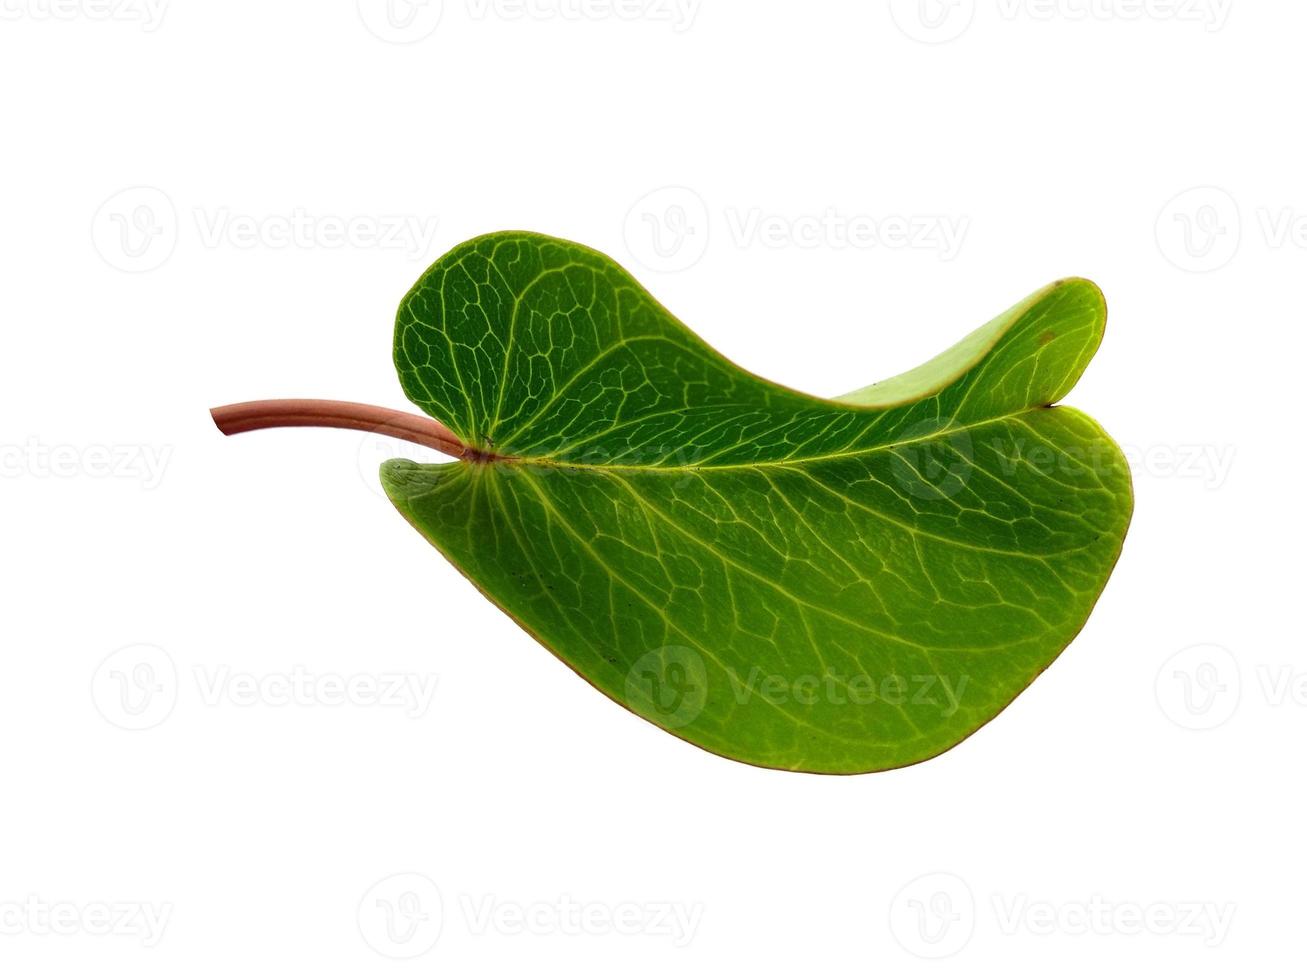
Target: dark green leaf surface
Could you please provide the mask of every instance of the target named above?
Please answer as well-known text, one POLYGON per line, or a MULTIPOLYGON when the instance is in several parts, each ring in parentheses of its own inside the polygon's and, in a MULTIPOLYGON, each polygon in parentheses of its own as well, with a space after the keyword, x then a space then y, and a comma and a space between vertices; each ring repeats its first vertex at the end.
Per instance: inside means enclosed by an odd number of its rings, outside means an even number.
POLYGON ((593 686, 649 720, 714 753, 763 766, 841 774, 894 768, 938 755, 992 718, 1059 654, 1083 625, 1120 551, 1133 504, 1128 469, 1118 449, 1090 417, 1054 404, 1074 385, 1100 342, 1106 315, 1101 293, 1087 280, 1066 280, 1041 290, 923 367, 833 401, 804 395, 749 374, 714 351, 664 309, 611 259, 578 245, 528 233, 501 233, 466 242, 437 261, 404 300, 399 311, 394 354, 405 392, 486 458, 428 467, 396 459, 383 466, 382 481, 398 509, 484 593, 593 686))

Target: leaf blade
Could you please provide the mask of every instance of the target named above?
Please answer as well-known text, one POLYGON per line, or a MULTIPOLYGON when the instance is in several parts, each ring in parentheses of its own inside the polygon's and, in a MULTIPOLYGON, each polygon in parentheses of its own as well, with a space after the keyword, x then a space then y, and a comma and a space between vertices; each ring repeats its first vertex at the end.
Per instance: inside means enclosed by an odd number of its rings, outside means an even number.
POLYGON ((760 765, 825 772, 872 771, 920 761, 956 743, 996 714, 1051 662, 1082 626, 1118 555, 1131 509, 1128 468, 1095 423, 1071 409, 1044 407, 1072 386, 1099 345, 1104 317, 1101 294, 1083 279, 1054 284, 998 317, 926 369, 835 401, 794 393, 734 367, 664 311, 616 264, 586 248, 511 232, 468 242, 437 263, 406 298, 397 323, 396 360, 408 395, 478 446, 514 459, 427 468, 392 460, 382 480, 399 510, 485 593, 584 678, 640 715, 716 753, 760 765), (933 679, 934 694, 899 692, 915 678, 933 679))

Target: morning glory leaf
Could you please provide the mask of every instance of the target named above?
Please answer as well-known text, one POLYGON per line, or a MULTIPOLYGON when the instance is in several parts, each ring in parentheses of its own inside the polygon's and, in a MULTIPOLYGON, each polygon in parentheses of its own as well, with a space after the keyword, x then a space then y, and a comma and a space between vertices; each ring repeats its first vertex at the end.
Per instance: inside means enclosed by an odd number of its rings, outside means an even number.
POLYGON ((582 246, 534 234, 501 232, 464 243, 434 263, 400 304, 394 358, 406 395, 468 447, 462 460, 436 466, 392 459, 381 469, 384 488, 400 512, 483 593, 593 686, 642 717, 711 752, 764 767, 851 774, 899 767, 938 755, 990 720, 1056 658, 1083 626, 1120 552, 1133 507, 1128 468, 1118 448, 1093 420, 1071 407, 1051 407, 1074 386, 1101 341, 1106 312, 1100 290, 1087 280, 1064 279, 1032 295, 918 369, 833 400, 807 396, 758 377, 727 361, 663 308, 612 259, 582 246))

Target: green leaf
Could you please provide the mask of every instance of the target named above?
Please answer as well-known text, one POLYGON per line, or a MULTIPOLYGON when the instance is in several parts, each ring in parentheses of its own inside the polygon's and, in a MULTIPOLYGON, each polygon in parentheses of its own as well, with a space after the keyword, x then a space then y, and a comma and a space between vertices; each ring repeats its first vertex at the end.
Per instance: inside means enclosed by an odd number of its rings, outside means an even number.
POLYGON ((1064 280, 1039 291, 922 367, 835 400, 806 396, 755 376, 727 361, 672 316, 610 258, 575 244, 527 233, 500 233, 465 242, 432 265, 400 305, 395 340, 395 362, 407 396, 477 451, 473 459, 430 467, 394 459, 382 466, 383 485, 402 514, 485 594, 584 679, 637 714, 714 753, 761 766, 837 774, 881 770, 921 761, 948 749, 996 715, 1058 655, 1081 629, 1118 556, 1133 507, 1129 472, 1119 450, 1093 420, 1072 408, 1050 407, 1075 384, 1100 342, 1106 314, 1100 290, 1085 280, 1064 280))

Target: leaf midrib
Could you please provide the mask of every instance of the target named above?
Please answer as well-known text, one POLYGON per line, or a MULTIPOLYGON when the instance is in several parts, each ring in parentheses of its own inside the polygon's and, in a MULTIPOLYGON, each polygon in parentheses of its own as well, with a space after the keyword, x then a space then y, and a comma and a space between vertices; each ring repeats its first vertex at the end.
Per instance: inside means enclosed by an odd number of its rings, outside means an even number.
MULTIPOLYGON (((610 471, 667 472, 688 471, 692 472, 742 470, 766 468, 787 468, 848 458, 856 458, 926 442, 932 442, 957 434, 1035 413, 1056 409, 1059 405, 1039 405, 977 421, 934 431, 915 438, 877 444, 849 451, 842 450, 833 453, 750 462, 718 464, 711 463, 689 464, 590 463, 570 460, 555 455, 530 455, 479 453, 465 461, 484 465, 495 464, 541 465, 565 469, 590 469, 610 471)), ((738 444, 714 450, 715 457, 742 446, 738 444)))

